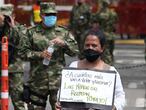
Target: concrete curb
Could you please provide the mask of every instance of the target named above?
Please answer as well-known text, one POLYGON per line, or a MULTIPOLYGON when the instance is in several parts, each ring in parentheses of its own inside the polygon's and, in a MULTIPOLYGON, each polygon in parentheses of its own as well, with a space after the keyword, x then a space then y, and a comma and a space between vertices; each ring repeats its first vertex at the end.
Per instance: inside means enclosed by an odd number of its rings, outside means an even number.
POLYGON ((127 45, 125 44, 129 45, 127 44, 134 45, 144 45, 144 40, 140 39, 132 39, 128 40, 115 40, 115 44, 124 44, 127 45))

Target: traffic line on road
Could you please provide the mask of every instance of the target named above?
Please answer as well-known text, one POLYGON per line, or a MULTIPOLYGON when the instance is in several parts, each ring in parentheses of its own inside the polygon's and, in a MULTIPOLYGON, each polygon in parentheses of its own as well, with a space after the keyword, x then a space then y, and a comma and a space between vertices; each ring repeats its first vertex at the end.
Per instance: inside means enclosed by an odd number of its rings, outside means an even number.
POLYGON ((144 98, 138 98, 137 97, 135 106, 138 107, 145 107, 146 106, 145 102, 146 104, 146 99, 144 98))
POLYGON ((115 60, 115 64, 145 64, 145 60, 144 59, 140 59, 136 60, 138 59, 134 60, 124 59, 118 59, 120 60, 115 60))

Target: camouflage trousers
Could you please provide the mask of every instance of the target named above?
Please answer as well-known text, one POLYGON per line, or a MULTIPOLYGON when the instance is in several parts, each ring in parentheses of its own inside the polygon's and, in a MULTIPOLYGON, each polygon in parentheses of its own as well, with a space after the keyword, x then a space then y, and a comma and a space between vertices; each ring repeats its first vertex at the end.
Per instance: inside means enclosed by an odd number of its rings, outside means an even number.
POLYGON ((24 103, 22 100, 23 85, 23 72, 19 72, 21 73, 9 73, 9 85, 10 95, 12 100, 13 106, 14 104, 14 109, 17 110, 25 110, 24 103))
POLYGON ((28 105, 28 110, 45 110, 45 107, 39 106, 32 104, 28 104, 27 107, 28 105))
POLYGON ((103 53, 102 58, 104 62, 110 65, 113 65, 114 61, 114 54, 113 56, 114 47, 115 43, 114 45, 114 40, 107 40, 106 43, 106 47, 103 53))
MULTIPOLYGON (((55 74, 51 75, 45 71, 39 70, 34 73, 31 73, 31 76, 29 81, 28 82, 28 86, 30 90, 30 103, 31 103, 28 107, 29 109, 29 107, 33 110, 44 110, 46 106, 46 102, 49 94, 49 99, 52 109, 53 110, 55 110, 55 105, 57 98, 57 94, 60 83, 60 78, 58 74, 55 74)), ((54 73, 56 73, 57 69, 56 70, 55 68, 54 73)))
MULTIPOLYGON (((27 105, 28 109, 31 110, 45 110, 46 106, 46 105, 41 105, 39 102, 41 101, 45 103, 46 104, 47 102, 46 103, 47 100, 45 96, 44 100, 42 99, 38 99, 41 97, 39 96, 34 95, 36 96, 33 95, 35 94, 31 94, 31 97, 30 104, 27 105)), ((52 110, 55 110, 55 104, 57 100, 55 99, 57 99, 57 95, 58 89, 54 90, 49 90, 49 102, 51 106, 52 110)))

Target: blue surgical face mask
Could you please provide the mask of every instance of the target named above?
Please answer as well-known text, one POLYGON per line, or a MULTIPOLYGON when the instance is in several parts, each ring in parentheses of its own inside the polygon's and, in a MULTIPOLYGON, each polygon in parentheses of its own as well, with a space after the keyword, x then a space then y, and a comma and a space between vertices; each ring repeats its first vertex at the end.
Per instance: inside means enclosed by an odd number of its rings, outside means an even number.
POLYGON ((58 17, 51 15, 53 16, 44 16, 44 19, 43 23, 48 27, 52 27, 56 24, 57 18, 58 17))

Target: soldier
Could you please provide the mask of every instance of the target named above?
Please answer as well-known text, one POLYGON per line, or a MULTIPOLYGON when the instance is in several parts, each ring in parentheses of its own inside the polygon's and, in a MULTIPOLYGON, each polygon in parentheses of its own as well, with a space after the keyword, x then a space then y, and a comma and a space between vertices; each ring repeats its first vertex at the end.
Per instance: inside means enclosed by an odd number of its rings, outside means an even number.
POLYGON ((22 44, 20 52, 21 56, 30 60, 31 64, 31 69, 30 71, 31 75, 29 80, 26 86, 26 89, 24 93, 25 97, 29 97, 26 101, 31 103, 33 109, 38 110, 44 110, 46 106, 46 102, 48 94, 50 95, 50 102, 52 106, 52 109, 54 110, 56 100, 56 96, 60 83, 60 78, 61 70, 65 65, 65 60, 64 55, 67 54, 70 56, 75 56, 77 51, 75 47, 76 43, 73 36, 70 33, 67 29, 61 26, 57 26, 56 24, 57 18, 57 13, 55 5, 55 3, 51 2, 42 2, 40 6, 41 8, 41 14, 42 22, 39 24, 35 26, 28 29, 26 38, 22 40, 21 44, 22 44), (50 53, 46 50, 50 44, 54 44, 54 51, 52 54, 50 53), (48 66, 43 64, 43 59, 45 58, 51 61, 50 62, 48 66))
POLYGON ((99 6, 98 4, 99 8, 99 9, 95 16, 96 16, 96 18, 98 22, 99 28, 101 28, 104 32, 106 36, 106 48, 103 55, 103 60, 107 63, 111 65, 113 64, 114 57, 113 54, 114 48, 114 44, 115 32, 114 34, 115 29, 114 24, 115 24, 117 19, 117 14, 112 10, 108 8, 110 7, 108 7, 110 3, 109 0, 98 0, 99 6))
MULTIPOLYGON (((89 26, 90 16, 91 11, 90 10, 90 6, 84 2, 86 1, 84 0, 77 0, 77 3, 73 6, 70 16, 69 27, 73 33, 75 37, 75 39, 77 42, 80 53, 81 54, 82 54, 83 46, 84 35, 83 34, 87 29, 88 31, 89 26)), ((79 58, 82 58, 82 55, 80 55, 79 58)))
POLYGON ((13 10, 13 5, 11 4, 7 4, 0 7, 0 22, 1 28, 0 26, 1 33, 0 37, 7 36, 9 40, 9 73, 9 80, 10 80, 9 84, 10 96, 11 96, 14 107, 15 110, 25 110, 24 103, 21 98, 21 96, 23 89, 23 74, 22 61, 19 56, 18 54, 19 46, 19 42, 23 35, 24 35, 25 27, 21 25, 20 25, 14 21, 15 15, 14 17, 13 10))

